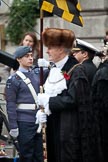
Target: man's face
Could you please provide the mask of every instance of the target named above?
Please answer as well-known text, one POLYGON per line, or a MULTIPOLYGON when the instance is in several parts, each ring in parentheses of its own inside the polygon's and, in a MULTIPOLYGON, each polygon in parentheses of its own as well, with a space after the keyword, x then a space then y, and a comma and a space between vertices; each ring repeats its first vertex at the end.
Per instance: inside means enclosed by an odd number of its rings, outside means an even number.
POLYGON ((22 67, 26 69, 29 69, 33 64, 33 54, 31 53, 27 53, 27 54, 22 57, 23 58, 18 58, 17 60, 19 63, 21 68, 22 67))
POLYGON ((59 61, 65 56, 63 54, 64 48, 62 47, 55 46, 57 47, 53 46, 49 46, 47 49, 47 53, 49 57, 49 61, 55 62, 55 63, 59 61))
POLYGON ((85 56, 86 53, 81 51, 80 49, 79 51, 75 51, 73 54, 73 55, 78 61, 79 62, 83 62, 85 59, 86 54, 85 56))

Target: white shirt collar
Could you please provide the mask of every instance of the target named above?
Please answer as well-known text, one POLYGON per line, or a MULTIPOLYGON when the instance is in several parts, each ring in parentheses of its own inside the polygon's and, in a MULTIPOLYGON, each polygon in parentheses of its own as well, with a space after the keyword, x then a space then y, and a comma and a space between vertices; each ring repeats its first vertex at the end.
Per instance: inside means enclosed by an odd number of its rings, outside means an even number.
POLYGON ((62 69, 64 65, 67 61, 68 60, 68 56, 65 56, 63 59, 58 62, 55 63, 56 67, 62 69))

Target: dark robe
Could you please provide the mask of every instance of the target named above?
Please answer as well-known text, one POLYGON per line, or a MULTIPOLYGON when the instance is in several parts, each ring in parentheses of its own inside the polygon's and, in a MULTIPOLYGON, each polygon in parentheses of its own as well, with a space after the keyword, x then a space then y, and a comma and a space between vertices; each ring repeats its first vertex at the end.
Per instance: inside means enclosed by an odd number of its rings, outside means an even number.
MULTIPOLYGON (((90 92, 88 80, 85 74, 83 65, 77 65, 71 72, 70 78, 67 82, 67 90, 65 90, 59 95, 55 97, 51 97, 49 101, 49 107, 52 113, 48 118, 47 123, 47 142, 48 158, 48 162, 99 162, 99 159, 97 159, 97 152, 95 145, 94 130, 92 126, 93 126, 93 117, 92 110, 90 104, 91 103, 90 98, 90 92)), ((69 59, 64 66, 62 70, 67 72, 76 64, 73 64, 73 60, 74 59, 70 58, 69 59)))
POLYGON ((100 135, 101 144, 101 148, 102 150, 104 160, 101 162, 108 162, 108 61, 104 61, 106 62, 102 63, 94 78, 92 88, 92 92, 93 102, 94 112, 97 123, 97 124, 99 127, 98 131, 100 135))

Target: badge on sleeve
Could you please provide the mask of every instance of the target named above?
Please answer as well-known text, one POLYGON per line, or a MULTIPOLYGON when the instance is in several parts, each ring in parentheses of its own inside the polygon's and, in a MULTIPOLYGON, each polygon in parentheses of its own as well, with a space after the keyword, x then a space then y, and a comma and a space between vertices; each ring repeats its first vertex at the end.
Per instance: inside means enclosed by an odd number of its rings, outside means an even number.
POLYGON ((6 86, 8 88, 10 88, 11 84, 10 80, 12 77, 10 75, 7 81, 6 86))

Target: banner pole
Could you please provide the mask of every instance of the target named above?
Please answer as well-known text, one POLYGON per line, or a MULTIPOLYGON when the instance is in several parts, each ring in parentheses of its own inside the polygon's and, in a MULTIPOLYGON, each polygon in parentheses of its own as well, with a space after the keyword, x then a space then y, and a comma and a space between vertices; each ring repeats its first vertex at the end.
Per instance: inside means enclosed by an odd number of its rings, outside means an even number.
MULTIPOLYGON (((39 58, 43 58, 43 43, 42 39, 43 25, 43 10, 40 9, 40 53, 39 58)), ((46 124, 42 124, 42 131, 43 145, 43 150, 44 162, 47 162, 47 154, 46 139, 46 124)), ((43 93, 43 67, 40 67, 40 93, 43 93)), ((44 110, 41 106, 41 110, 44 111, 44 110)))

